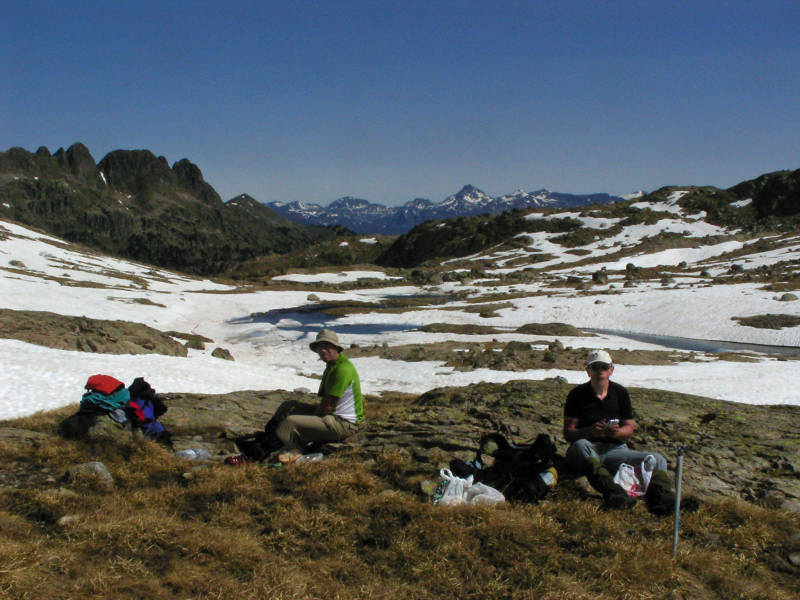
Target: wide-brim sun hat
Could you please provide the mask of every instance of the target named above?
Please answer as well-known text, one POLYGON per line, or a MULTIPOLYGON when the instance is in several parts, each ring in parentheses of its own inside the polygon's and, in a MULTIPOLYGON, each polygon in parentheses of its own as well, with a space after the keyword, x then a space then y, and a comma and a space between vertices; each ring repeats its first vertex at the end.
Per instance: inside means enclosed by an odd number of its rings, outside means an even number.
POLYGON ((609 353, 605 350, 593 350, 588 353, 586 359, 586 367, 588 367, 595 363, 604 363, 609 365, 613 365, 612 359, 609 353))
POLYGON ((309 344, 310 349, 316 352, 317 345, 323 342, 329 343, 335 347, 340 352, 344 351, 335 332, 329 329, 322 329, 317 335, 315 340, 309 344))

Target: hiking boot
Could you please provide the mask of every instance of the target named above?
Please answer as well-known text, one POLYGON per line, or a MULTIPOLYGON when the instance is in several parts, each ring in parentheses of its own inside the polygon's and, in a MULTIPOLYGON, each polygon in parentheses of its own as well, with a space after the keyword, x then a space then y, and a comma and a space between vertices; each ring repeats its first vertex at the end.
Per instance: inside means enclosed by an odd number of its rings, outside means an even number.
POLYGON ((240 455, 230 456, 225 458, 224 463, 231 466, 242 466, 252 461, 243 454, 238 454, 240 455))
POLYGON ((604 503, 603 507, 610 510, 623 510, 632 508, 636 504, 636 499, 630 496, 621 488, 621 492, 614 490, 604 495, 604 503))
POLYGON ((595 459, 590 461, 589 469, 586 475, 588 481, 593 488, 602 494, 604 501, 604 508, 611 509, 628 509, 633 507, 636 502, 636 499, 628 495, 624 488, 614 482, 613 478, 607 469, 600 461, 595 459))
POLYGON ((675 509, 675 504, 676 498, 671 479, 668 473, 662 470, 656 470, 653 473, 645 495, 645 501, 649 512, 656 515, 663 516, 671 514, 675 509))

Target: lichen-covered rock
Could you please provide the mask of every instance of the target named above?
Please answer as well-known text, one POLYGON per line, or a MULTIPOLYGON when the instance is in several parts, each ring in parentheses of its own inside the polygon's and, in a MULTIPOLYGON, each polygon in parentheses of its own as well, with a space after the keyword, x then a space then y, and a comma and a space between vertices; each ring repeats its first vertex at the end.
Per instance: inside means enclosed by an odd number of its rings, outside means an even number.
POLYGON ((188 356, 185 347, 168 335, 146 325, 125 321, 116 321, 93 319, 86 317, 71 317, 43 311, 19 311, 7 309, 0 309, 0 327, 5 337, 53 348, 105 354, 162 354, 170 356, 188 356))
POLYGON ((68 474, 71 479, 77 479, 89 477, 96 477, 104 488, 111 489, 115 486, 113 477, 106 466, 102 462, 96 461, 89 462, 76 465, 70 469, 68 474))
POLYGON ((211 352, 213 357, 231 361, 234 361, 234 358, 228 349, 218 347, 211 352))

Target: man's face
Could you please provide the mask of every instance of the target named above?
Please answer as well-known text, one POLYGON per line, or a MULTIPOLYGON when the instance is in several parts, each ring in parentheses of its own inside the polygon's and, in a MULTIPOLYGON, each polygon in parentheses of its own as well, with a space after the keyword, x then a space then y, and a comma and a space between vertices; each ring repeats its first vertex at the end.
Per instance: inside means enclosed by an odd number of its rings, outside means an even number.
POLYGON ((339 352, 337 348, 331 344, 327 342, 321 342, 316 345, 316 351, 319 355, 320 359, 327 363, 328 362, 334 361, 339 357, 339 352))
POLYGON ((588 366, 586 370, 592 382, 596 384, 607 384, 614 370, 613 364, 595 362, 588 366))

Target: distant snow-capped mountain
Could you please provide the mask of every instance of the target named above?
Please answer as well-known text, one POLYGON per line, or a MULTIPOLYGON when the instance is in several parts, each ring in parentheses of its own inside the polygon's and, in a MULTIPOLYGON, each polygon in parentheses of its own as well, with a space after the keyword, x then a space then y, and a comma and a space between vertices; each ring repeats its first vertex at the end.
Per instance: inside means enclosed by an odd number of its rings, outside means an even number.
POLYGON ((349 196, 337 199, 325 208, 318 204, 298 202, 287 203, 271 202, 266 205, 282 216, 304 225, 323 225, 338 224, 360 234, 403 234, 422 222, 434 219, 442 219, 488 213, 498 213, 519 208, 550 207, 564 208, 619 201, 623 198, 602 193, 585 195, 577 195, 554 192, 543 189, 532 192, 520 190, 496 198, 471 185, 465 185, 458 193, 449 196, 439 204, 422 198, 417 198, 397 207, 389 207, 349 196))

